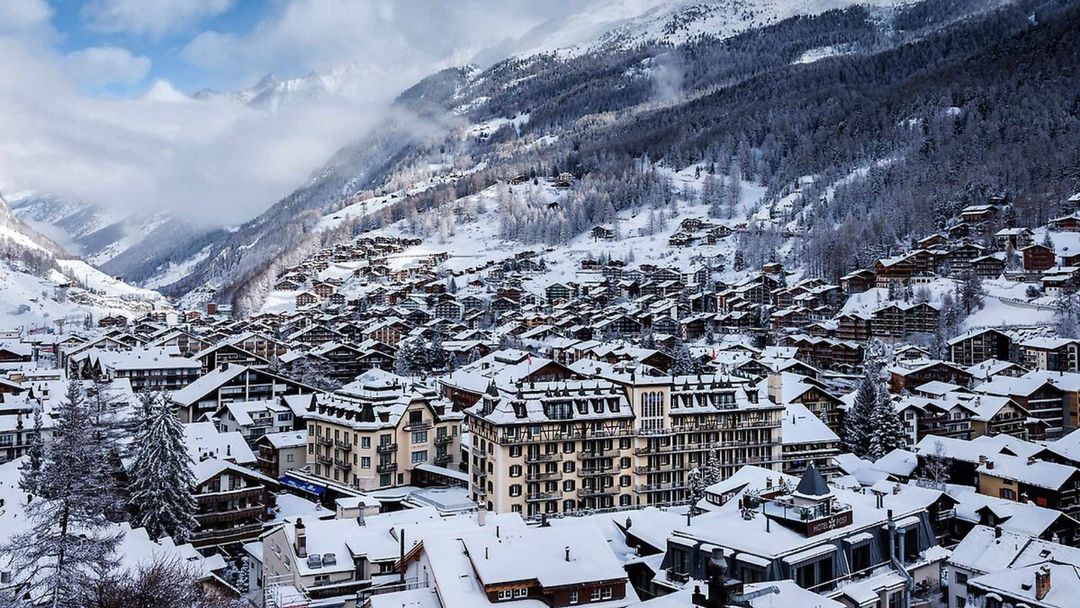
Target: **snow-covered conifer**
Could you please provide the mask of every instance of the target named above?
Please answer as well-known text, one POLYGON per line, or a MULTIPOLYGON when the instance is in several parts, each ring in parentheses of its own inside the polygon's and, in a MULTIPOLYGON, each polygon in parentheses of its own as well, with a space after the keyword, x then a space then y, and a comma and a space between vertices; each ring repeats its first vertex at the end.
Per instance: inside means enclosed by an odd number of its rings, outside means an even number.
POLYGON ((194 478, 191 467, 191 459, 184 444, 184 429, 171 406, 162 399, 154 408, 152 416, 143 427, 135 442, 133 459, 129 472, 130 503, 135 512, 133 525, 146 528, 151 538, 172 537, 178 542, 185 542, 196 525, 194 515, 197 506, 192 493, 194 478))

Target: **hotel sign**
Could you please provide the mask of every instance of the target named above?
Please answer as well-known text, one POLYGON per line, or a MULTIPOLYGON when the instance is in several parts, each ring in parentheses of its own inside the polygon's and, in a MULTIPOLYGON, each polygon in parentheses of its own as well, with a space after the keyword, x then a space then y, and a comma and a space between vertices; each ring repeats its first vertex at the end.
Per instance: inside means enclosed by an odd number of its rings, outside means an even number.
POLYGON ((807 522, 806 534, 809 538, 832 530, 850 525, 852 522, 852 511, 848 510, 831 516, 816 520, 807 522))

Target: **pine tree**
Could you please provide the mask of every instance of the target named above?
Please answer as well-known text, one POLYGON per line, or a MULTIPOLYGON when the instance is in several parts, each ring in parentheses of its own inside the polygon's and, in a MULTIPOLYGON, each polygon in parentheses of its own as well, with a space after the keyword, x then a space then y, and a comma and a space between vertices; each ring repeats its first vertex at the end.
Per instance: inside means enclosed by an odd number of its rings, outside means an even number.
POLYGON ((449 359, 448 354, 444 348, 441 335, 436 334, 431 341, 428 346, 425 353, 426 357, 425 366, 426 371, 444 370, 448 367, 449 359))
POLYGON ((396 355, 394 370, 395 374, 402 376, 416 376, 424 373, 428 368, 429 354, 427 348, 423 345, 415 341, 410 341, 399 345, 396 355))
POLYGON ((1073 338, 1080 337, 1080 310, 1078 310, 1076 295, 1063 295, 1056 303, 1055 319, 1057 332, 1059 336, 1066 338, 1073 338))
POLYGON ((704 497, 706 485, 704 475, 699 468, 695 467, 687 473, 687 480, 688 496, 691 506, 695 505, 704 497))
POLYGON ((963 276, 960 294, 961 294, 960 300, 967 315, 970 315, 974 310, 983 308, 983 300, 984 290, 982 284, 981 278, 972 271, 968 271, 963 276))
POLYGON ((121 535, 113 532, 104 514, 113 502, 98 442, 86 440, 93 435, 92 420, 79 381, 71 381, 58 411, 58 419, 39 474, 33 482, 38 492, 26 509, 32 526, 26 531, 12 537, 0 549, 0 555, 9 560, 15 579, 37 603, 50 603, 54 608, 83 606, 82 596, 89 582, 116 566, 114 553, 121 535))
POLYGON ((184 443, 184 430, 172 408, 165 400, 159 400, 151 417, 143 427, 136 440, 133 459, 129 472, 130 503, 136 514, 133 520, 134 526, 145 527, 152 540, 171 535, 178 543, 186 542, 196 525, 194 517, 197 506, 191 491, 195 481, 191 468, 191 460, 184 443))
POLYGON ((877 400, 878 385, 875 371, 867 369, 858 387, 853 404, 845 411, 843 422, 843 438, 844 448, 849 452, 861 457, 865 457, 870 447, 869 423, 877 400))
POLYGON ((716 451, 710 453, 704 472, 704 482, 706 487, 710 486, 724 480, 721 462, 716 451))
POLYGON ((870 440, 866 458, 875 461, 905 444, 905 435, 901 419, 893 404, 890 393, 882 386, 878 388, 877 397, 869 420, 870 440))
POLYGON ((653 349, 655 348, 655 339, 653 334, 651 330, 645 330, 641 333, 640 340, 640 345, 642 348, 653 349))
POLYGON ((697 372, 698 367, 687 345, 680 339, 675 346, 673 354, 674 358, 671 370, 673 375, 677 376, 686 375, 691 375, 697 372))
POLYGON ((37 486, 38 478, 42 470, 45 453, 45 447, 42 432, 43 423, 41 409, 35 406, 33 416, 33 429, 30 439, 30 445, 26 453, 26 460, 20 467, 21 474, 20 487, 27 492, 33 494, 38 493, 37 486))
POLYGON ((96 378, 93 383, 85 392, 86 403, 92 428, 89 440, 96 443, 96 451, 102 455, 103 481, 109 485, 104 494, 112 499, 112 503, 106 510, 106 516, 113 521, 122 521, 128 516, 125 501, 121 496, 120 488, 123 469, 120 458, 125 457, 129 444, 122 440, 131 436, 131 419, 125 417, 122 409, 123 403, 116 395, 111 382, 105 382, 96 378))

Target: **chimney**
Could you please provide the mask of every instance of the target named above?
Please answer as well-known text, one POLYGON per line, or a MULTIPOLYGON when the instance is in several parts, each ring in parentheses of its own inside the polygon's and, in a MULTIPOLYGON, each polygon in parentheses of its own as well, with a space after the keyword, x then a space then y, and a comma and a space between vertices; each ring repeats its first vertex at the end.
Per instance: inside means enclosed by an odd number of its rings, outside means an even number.
POLYGON ((1036 599, 1041 602, 1049 592, 1051 588, 1051 571, 1048 565, 1044 565, 1035 573, 1035 587, 1036 599))
POLYGON ((298 518, 295 525, 295 551, 298 557, 303 558, 307 558, 306 537, 306 530, 301 518, 298 518))
POLYGON ((1002 535, 1002 529, 1000 525, 996 525, 995 527, 994 525, 994 535, 996 539, 1000 539, 1002 535))
POLYGON ((405 573, 407 569, 404 564, 406 541, 406 532, 403 528, 401 531, 399 543, 399 561, 403 566, 400 575, 400 582, 405 583, 405 573))
POLYGON ((695 585, 693 593, 691 599, 692 605, 699 607, 705 607, 707 602, 706 596, 701 592, 700 585, 695 585))
POLYGON ((726 577, 726 564, 722 549, 718 548, 714 548, 706 565, 708 596, 706 603, 706 608, 725 608, 728 604, 728 593, 725 587, 726 577))
POLYGON ((989 470, 993 470, 994 468, 994 461, 990 460, 987 460, 985 464, 986 468, 989 470))
POLYGON ((565 546, 565 561, 569 562, 570 560, 570 546, 565 546))
POLYGON ((357 524, 360 526, 364 526, 366 525, 364 508, 366 507, 362 504, 361 504, 358 510, 356 518, 357 524))
POLYGON ((477 523, 479 527, 483 527, 486 522, 486 510, 483 505, 480 505, 477 514, 477 523))
POLYGON ((1033 456, 1029 456, 1027 460, 1027 465, 1032 465, 1036 463, 1036 458, 1033 456))

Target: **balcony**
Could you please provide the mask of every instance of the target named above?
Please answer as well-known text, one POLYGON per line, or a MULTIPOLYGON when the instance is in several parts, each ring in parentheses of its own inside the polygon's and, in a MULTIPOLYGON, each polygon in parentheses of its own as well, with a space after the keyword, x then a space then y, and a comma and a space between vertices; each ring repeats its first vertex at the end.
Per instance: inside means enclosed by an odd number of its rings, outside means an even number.
POLYGON ((534 454, 526 454, 525 459, 525 463, 533 463, 554 462, 561 461, 564 456, 560 453, 536 453, 534 454))
POLYGON ((417 422, 411 422, 407 424, 404 428, 405 431, 421 431, 430 429, 433 425, 432 421, 428 420, 424 420, 417 422))
POLYGON ((433 461, 435 465, 442 466, 451 463, 453 460, 453 456, 449 454, 441 454, 435 456, 433 461))
POLYGON ((238 502, 255 503, 264 503, 268 501, 267 491, 262 485, 239 488, 211 493, 197 495, 198 511, 205 513, 209 513, 227 509, 228 501, 233 500, 238 502))
POLYGON ((559 499, 562 495, 557 492, 541 492, 539 493, 533 493, 526 495, 526 502, 539 502, 559 499))
POLYGON ((453 437, 449 435, 443 435, 439 436, 436 436, 433 443, 437 446, 449 445, 453 441, 453 437))
POLYGON ((643 493, 667 491, 680 490, 685 488, 685 484, 682 482, 664 482, 666 483, 642 484, 636 485, 634 488, 636 492, 643 493))
POLYGON ((600 459, 609 459, 618 453, 617 452, 611 451, 587 451, 583 452, 579 452, 577 455, 578 460, 586 461, 600 459))
POLYGON ((562 474, 558 471, 551 472, 545 472, 530 474, 526 474, 526 482, 536 482, 560 479, 562 474))
POLYGON ((322 445, 330 446, 333 445, 333 441, 331 438, 320 435, 317 438, 317 442, 322 445))
POLYGON ((626 428, 606 428, 598 429, 584 428, 574 428, 568 432, 529 434, 525 433, 515 434, 503 434, 498 437, 497 443, 501 445, 516 445, 529 443, 556 442, 597 439, 605 439, 635 436, 632 428, 626 428))
POLYGON ((614 495, 618 494, 618 488, 611 486, 613 487, 601 488, 580 488, 577 493, 580 498, 586 498, 609 495, 614 495))
POLYGON ((266 507, 262 505, 256 505, 247 507, 230 510, 197 514, 195 515, 200 527, 210 526, 219 524, 241 522, 251 520, 259 520, 266 512, 266 507))
POLYGON ((392 463, 379 464, 376 468, 377 473, 381 474, 388 473, 396 472, 398 469, 398 462, 390 462, 392 463))
POLYGON ((263 530, 262 522, 242 526, 220 529, 197 530, 190 536, 189 541, 197 547, 204 547, 214 545, 220 545, 251 540, 257 537, 263 530))
POLYGON ((334 443, 335 447, 344 451, 352 451, 352 446, 351 442, 339 440, 335 440, 334 443))
POLYGON ((350 470, 351 467, 349 462, 347 460, 339 459, 335 458, 333 463, 335 467, 345 470, 350 470))
POLYGON ((328 465, 328 466, 333 464, 333 459, 329 456, 321 454, 317 454, 316 457, 316 462, 320 464, 328 465))
POLYGON ((382 454, 387 453, 396 452, 398 448, 398 443, 384 443, 383 444, 379 444, 376 448, 377 453, 382 454))
POLYGON ((579 476, 587 476, 608 475, 614 473, 615 467, 610 465, 606 466, 583 467, 579 469, 579 476))
POLYGON ((664 445, 647 446, 635 448, 634 454, 640 456, 709 451, 721 449, 744 447, 761 447, 777 445, 781 442, 776 439, 754 441, 740 440, 694 443, 683 443, 664 445))

